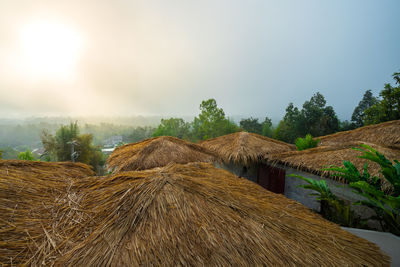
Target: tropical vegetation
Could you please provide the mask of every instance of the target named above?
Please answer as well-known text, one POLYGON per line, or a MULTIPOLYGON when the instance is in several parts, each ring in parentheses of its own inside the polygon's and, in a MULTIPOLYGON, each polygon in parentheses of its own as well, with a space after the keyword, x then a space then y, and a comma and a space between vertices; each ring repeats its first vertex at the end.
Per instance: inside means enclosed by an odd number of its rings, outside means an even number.
MULTIPOLYGON (((344 161, 342 166, 332 166, 322 170, 332 172, 333 176, 340 177, 349 183, 345 186, 352 189, 362 200, 351 203, 354 205, 363 205, 372 209, 376 213, 366 220, 377 220, 380 224, 382 229, 393 233, 400 236, 400 163, 398 160, 390 161, 381 153, 367 145, 362 145, 358 148, 353 148, 363 153, 359 158, 366 159, 367 163, 364 166, 363 170, 359 170, 349 161, 344 161), (368 161, 374 162, 380 166, 380 172, 381 176, 373 176, 368 171, 368 161)), ((312 179, 293 175, 309 183, 301 187, 315 191, 312 195, 317 195, 320 202, 321 200, 321 213, 325 217, 343 225, 352 226, 355 222, 362 223, 360 219, 356 217, 351 209, 351 207, 332 193, 325 181, 312 179)))
POLYGON ((300 137, 295 140, 295 144, 298 151, 299 151, 315 147, 317 147, 317 146, 320 141, 320 139, 314 139, 311 134, 307 134, 304 139, 300 137))
POLYGON ((46 131, 43 131, 41 138, 43 146, 46 152, 46 159, 53 161, 75 161, 87 164, 92 165, 97 172, 100 173, 105 162, 105 158, 99 146, 93 145, 93 136, 90 134, 80 134, 77 122, 67 125, 63 125, 57 130, 55 136, 46 131))
POLYGON ((18 159, 23 160, 33 161, 37 160, 35 158, 29 149, 28 149, 24 152, 20 152, 18 155, 18 159))

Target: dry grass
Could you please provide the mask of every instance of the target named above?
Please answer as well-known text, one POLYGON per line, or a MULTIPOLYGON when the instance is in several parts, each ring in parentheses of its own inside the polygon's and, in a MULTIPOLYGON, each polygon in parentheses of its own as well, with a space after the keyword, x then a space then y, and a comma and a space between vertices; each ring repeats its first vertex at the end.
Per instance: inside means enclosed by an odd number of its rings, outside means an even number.
POLYGON ((248 166, 252 163, 259 162, 272 154, 285 152, 295 150, 295 146, 273 139, 252 133, 244 132, 237 132, 201 142, 200 145, 217 154, 227 164, 231 163, 240 164, 248 166))
POLYGON ((340 178, 336 177, 331 177, 331 172, 320 170, 329 167, 330 165, 343 166, 343 160, 350 161, 357 167, 359 171, 362 171, 364 164, 368 161, 368 170, 371 175, 380 175, 380 168, 378 164, 367 160, 358 158, 358 156, 362 156, 362 152, 352 149, 354 147, 359 147, 360 144, 367 144, 385 155, 389 160, 400 159, 400 150, 364 142, 350 142, 339 145, 333 146, 321 146, 301 151, 294 151, 277 154, 267 160, 273 164, 281 164, 300 170, 335 179, 340 181, 340 178))
POLYGON ((210 152, 196 144, 185 141, 174 137, 163 136, 144 140, 140 142, 125 145, 117 148, 110 156, 107 161, 108 168, 114 171, 114 173, 122 171, 132 171, 148 169, 165 166, 170 163, 178 163, 183 164, 191 162, 213 162, 217 161, 216 157, 210 152))
MULTIPOLYGON (((123 172, 116 175, 97 179, 92 177, 76 180, 70 188, 69 194, 74 194, 74 205, 63 200, 54 210, 58 212, 47 220, 48 230, 34 233, 41 242, 36 250, 32 247, 30 254, 26 252, 25 259, 30 258, 29 265, 40 265, 43 261, 46 265, 67 266, 224 266, 389 266, 389 258, 381 252, 376 245, 342 230, 339 226, 327 221, 300 204, 281 195, 272 193, 245 179, 238 178, 226 171, 214 168, 211 164, 201 163, 192 163, 184 165, 172 164, 162 168, 133 172, 123 172), (38 250, 44 243, 47 250, 38 250)), ((8 264, 3 255, 1 263, 8 264)), ((33 221, 32 224, 40 224, 42 221, 33 221)))
MULTIPOLYGON (((65 238, 62 234, 65 228, 70 222, 65 220, 58 221, 59 217, 57 213, 57 209, 59 205, 64 205, 66 201, 73 202, 74 196, 67 193, 74 180, 94 174, 93 170, 86 164, 65 162, 59 163, 36 162, 12 160, 0 160, 0 266, 16 266, 25 263, 31 264, 29 258, 47 258, 43 255, 47 255, 54 250, 53 243, 57 240, 62 240, 65 238), (53 229, 59 222, 65 225, 58 225, 59 231, 50 238, 47 235, 53 233, 53 229)), ((75 211, 69 208, 67 213, 72 213, 75 211)))
POLYGON ((400 149, 400 120, 396 120, 378 124, 366 126, 353 130, 341 132, 325 136, 319 137, 321 146, 330 146, 341 145, 339 144, 355 141, 359 141, 378 144, 389 147, 400 149))
POLYGON ((91 167, 83 163, 61 162, 42 162, 34 161, 12 160, 0 160, 0 174, 17 177, 24 176, 22 177, 33 176, 39 176, 44 179, 73 178, 78 178, 96 175, 91 167))

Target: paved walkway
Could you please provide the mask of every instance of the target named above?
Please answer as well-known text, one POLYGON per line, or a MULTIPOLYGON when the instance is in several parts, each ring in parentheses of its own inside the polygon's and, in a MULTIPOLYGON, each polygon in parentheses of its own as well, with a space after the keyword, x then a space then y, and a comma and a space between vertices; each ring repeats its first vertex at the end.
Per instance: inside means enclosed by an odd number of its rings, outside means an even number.
POLYGON ((400 267, 400 237, 394 235, 390 233, 373 231, 360 229, 341 227, 345 230, 360 237, 368 240, 378 245, 385 253, 391 257, 392 261, 392 267, 400 267))

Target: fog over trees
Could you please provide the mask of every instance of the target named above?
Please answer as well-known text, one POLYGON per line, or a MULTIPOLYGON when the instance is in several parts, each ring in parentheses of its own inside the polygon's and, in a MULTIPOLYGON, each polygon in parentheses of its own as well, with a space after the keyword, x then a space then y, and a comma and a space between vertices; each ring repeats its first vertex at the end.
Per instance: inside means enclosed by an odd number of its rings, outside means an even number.
POLYGON ((61 161, 71 161, 71 142, 75 142, 77 155, 75 160, 89 164, 97 168, 104 163, 106 156, 100 151, 104 147, 120 145, 109 141, 116 138, 121 143, 131 143, 158 136, 173 136, 195 142, 239 131, 247 131, 290 143, 294 143, 299 138, 303 138, 309 135, 316 137, 391 120, 400 119, 400 72, 392 74, 394 83, 386 83, 378 96, 374 96, 371 90, 366 90, 354 110, 350 120, 340 121, 333 107, 327 104, 329 100, 324 97, 319 91, 314 94, 299 107, 289 102, 282 120, 274 124, 266 113, 264 118, 251 117, 244 117, 236 121, 229 117, 213 98, 201 101, 198 110, 198 115, 193 118, 187 117, 148 117, 140 116, 134 117, 100 118, 63 118, 59 117, 39 118, 31 118, 22 120, 0 119, 0 157, 4 159, 11 159, 24 158, 32 160, 61 161))

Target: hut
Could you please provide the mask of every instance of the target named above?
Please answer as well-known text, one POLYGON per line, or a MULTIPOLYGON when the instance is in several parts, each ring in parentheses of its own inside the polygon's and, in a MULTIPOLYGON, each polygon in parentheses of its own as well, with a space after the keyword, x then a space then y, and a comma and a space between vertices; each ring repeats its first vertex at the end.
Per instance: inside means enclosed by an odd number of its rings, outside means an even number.
POLYGON ((361 127, 354 130, 340 132, 320 137, 319 136, 321 146, 334 146, 339 145, 350 142, 359 141, 378 144, 383 146, 395 148, 400 149, 400 120, 396 120, 372 125, 361 127))
POLYGON ((400 159, 400 150, 375 144, 357 141, 359 142, 349 142, 333 146, 321 146, 301 151, 294 151, 276 154, 266 159, 270 163, 280 168, 284 168, 286 172, 285 195, 289 198, 293 199, 313 209, 320 210, 320 203, 316 200, 314 196, 309 196, 310 192, 309 190, 297 187, 306 183, 302 180, 292 177, 287 176, 293 174, 318 180, 325 180, 332 192, 341 198, 353 202, 359 200, 359 196, 353 193, 351 189, 342 187, 344 182, 340 177, 333 176, 331 172, 322 170, 332 165, 337 166, 343 166, 343 161, 350 161, 361 171, 367 161, 369 174, 381 176, 380 172, 380 168, 378 164, 367 160, 358 158, 361 154, 361 152, 353 149, 361 144, 365 144, 370 146, 376 150, 382 153, 391 160, 400 159))
MULTIPOLYGON (((165 167, 133 172, 124 172, 96 181, 87 178, 75 182, 75 188, 82 197, 78 202, 80 209, 88 212, 90 217, 75 224, 62 241, 54 231, 47 235, 54 243, 54 248, 46 254, 31 256, 29 264, 42 263, 58 266, 251 266, 390 266, 390 259, 375 244, 353 235, 321 217, 300 204, 281 195, 272 193, 245 179, 241 179, 222 169, 217 169, 208 163, 190 163, 185 165, 171 164, 165 167)), ((65 205, 64 213, 68 211, 68 205, 65 205)), ((57 220, 66 220, 65 216, 57 220)))
POLYGON ((166 136, 162 136, 144 140, 136 143, 127 144, 116 148, 107 160, 107 165, 109 169, 115 173, 122 171, 132 171, 149 169, 164 166, 172 162, 183 164, 191 162, 214 162, 218 160, 213 154, 197 144, 191 143, 174 137, 166 136))
MULTIPOLYGON (((0 266, 15 266, 33 255, 32 249, 39 253, 43 253, 47 248, 42 241, 44 231, 51 233, 53 228, 57 222, 45 223, 58 216, 55 207, 74 202, 74 194, 69 194, 69 190, 74 181, 90 176, 95 174, 91 167, 81 163, 61 162, 39 162, 15 160, 0 160, 0 266)), ((46 239, 49 246, 52 246, 48 239, 46 239)))
POLYGON ((243 177, 259 184, 270 191, 277 193, 283 193, 285 181, 285 173, 284 169, 276 167, 266 164, 264 159, 275 153, 280 153, 295 150, 295 146, 273 139, 252 133, 244 132, 237 132, 201 142, 200 145, 217 154, 222 160, 222 164, 217 163, 216 166, 227 170, 240 177, 243 177))

